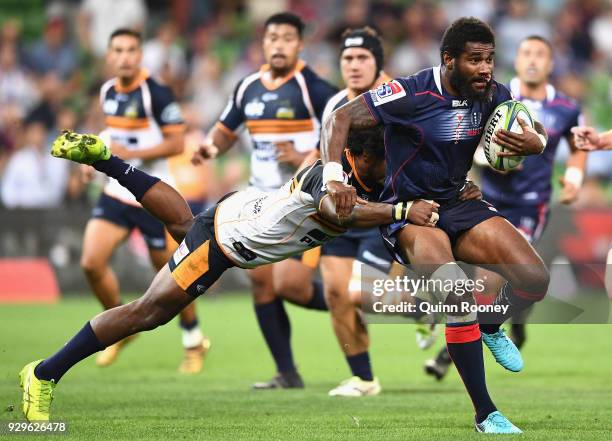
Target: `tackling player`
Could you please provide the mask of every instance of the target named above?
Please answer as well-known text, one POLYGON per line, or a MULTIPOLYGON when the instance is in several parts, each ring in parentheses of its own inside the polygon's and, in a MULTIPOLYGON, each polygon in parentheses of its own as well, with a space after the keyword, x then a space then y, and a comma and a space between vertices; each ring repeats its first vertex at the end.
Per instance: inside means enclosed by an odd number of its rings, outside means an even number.
MULTIPOLYGON (((144 295, 131 303, 99 313, 53 356, 27 364, 20 373, 20 384, 23 389, 23 413, 29 421, 48 421, 55 387, 65 373, 79 361, 135 333, 153 329, 166 323, 212 285, 226 269, 233 267, 252 268, 279 261, 313 248, 344 232, 348 226, 368 227, 406 219, 417 225, 427 225, 437 206, 425 201, 401 202, 395 205, 360 200, 350 216, 339 220, 331 199, 325 192, 322 179, 323 169, 320 161, 301 171, 276 191, 245 190, 228 194, 215 205, 194 219, 186 201, 169 185, 111 155, 110 151, 98 137, 65 132, 53 144, 52 155, 86 163, 116 179, 151 213, 163 222, 174 239, 181 244, 168 263, 158 273, 144 295)), ((356 158, 355 167, 362 177, 372 178, 364 184, 370 185, 384 178, 384 159, 372 151, 353 151, 356 158)))
MULTIPOLYGON (((518 371, 524 366, 519 351, 499 327, 503 321, 543 298, 548 288, 549 276, 544 263, 524 237, 488 203, 480 200, 463 201, 458 197, 468 172, 485 123, 495 106, 512 98, 510 92, 493 78, 495 43, 493 31, 487 24, 475 18, 460 18, 445 30, 440 49, 441 64, 405 78, 398 78, 356 98, 337 110, 324 123, 320 150, 325 164, 323 180, 340 216, 349 216, 357 198, 354 189, 343 186, 341 156, 349 130, 384 125, 387 175, 381 200, 387 202, 418 199, 432 199, 440 204, 437 228, 428 228, 401 221, 385 228, 385 238, 400 260, 410 262, 421 275, 436 280, 466 283, 467 276, 456 263, 455 259, 475 264, 490 263, 507 280, 493 303, 507 307, 506 314, 493 312, 479 317, 474 313, 447 315, 446 338, 448 349, 474 405, 476 431, 490 433, 520 433, 519 429, 497 410, 488 393, 486 385, 481 340, 489 347, 498 362, 509 370, 518 371)), ((508 156, 541 154, 546 144, 546 131, 538 121, 535 130, 519 119, 523 131, 520 135, 503 129, 495 133, 493 141, 507 149, 500 155, 508 156)), ((435 293, 441 301, 455 303, 461 298, 450 290, 435 293)))
MULTIPOLYGON (((179 107, 170 89, 158 83, 141 67, 142 51, 140 33, 129 29, 118 29, 110 36, 107 57, 107 61, 117 76, 106 82, 101 88, 100 97, 107 128, 102 132, 118 156, 168 182, 173 183, 168 167, 167 158, 183 151, 184 137, 184 124, 179 107)), ((120 186, 116 180, 110 179, 106 185, 85 229, 81 265, 91 288, 106 310, 121 305, 118 279, 108 263, 115 249, 126 240, 132 230, 138 228, 146 241, 153 266, 158 270, 166 263, 172 251, 167 247, 166 232, 162 223, 145 211, 129 192, 120 186)), ((209 342, 202 334, 198 325, 194 304, 181 313, 180 325, 183 329, 184 359, 179 368, 180 372, 193 373, 199 372, 209 342)), ((97 358, 97 365, 107 366, 115 361, 121 348, 128 341, 121 341, 106 348, 97 358)))
MULTIPOLYGON (((322 112, 327 101, 337 90, 319 77, 298 58, 303 46, 303 23, 299 17, 289 13, 280 13, 267 18, 262 46, 267 65, 239 82, 225 109, 195 158, 196 162, 222 154, 233 146, 242 127, 246 126, 252 141, 250 188, 260 190, 276 190, 293 175, 308 153, 318 145, 322 112)), ((303 256, 302 261, 291 259, 274 266, 261 267, 249 271, 257 319, 266 342, 276 364, 277 373, 271 381, 254 384, 255 389, 294 388, 304 387, 294 361, 290 342, 291 326, 281 296, 310 309, 327 310, 321 282, 312 280, 320 249, 313 249, 303 256)))
MULTIPOLYGON (((537 119, 543 123, 548 134, 548 140, 544 153, 538 156, 526 157, 519 168, 503 174, 488 166, 482 170, 482 191, 485 200, 490 203, 520 231, 531 244, 535 244, 541 236, 548 221, 552 191, 551 179, 556 151, 562 138, 566 139, 572 152, 567 161, 565 175, 561 179, 562 189, 560 199, 562 203, 568 204, 576 200, 582 184, 586 162, 586 153, 577 150, 571 131, 582 119, 580 107, 571 99, 555 89, 549 80, 553 67, 553 56, 552 47, 547 40, 539 36, 529 36, 522 41, 518 49, 515 61, 516 77, 510 81, 509 88, 515 99, 522 101, 537 119)), ((436 358, 426 362, 425 371, 440 380, 446 373, 451 362, 445 347, 436 358)), ((513 318, 511 331, 512 339, 520 350, 525 340, 525 314, 513 318)), ((493 273, 483 270, 476 277, 486 281, 486 292, 498 292, 505 280, 493 273)), ((488 165, 485 159, 480 161, 482 165, 488 165)), ((478 151, 475 157, 478 163, 478 151)))

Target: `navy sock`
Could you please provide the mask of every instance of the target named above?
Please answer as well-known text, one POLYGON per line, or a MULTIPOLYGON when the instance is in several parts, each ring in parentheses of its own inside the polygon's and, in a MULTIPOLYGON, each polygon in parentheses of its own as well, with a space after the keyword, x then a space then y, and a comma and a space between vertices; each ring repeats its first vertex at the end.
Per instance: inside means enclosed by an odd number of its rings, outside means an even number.
POLYGON ((291 333, 291 328, 289 318, 284 307, 283 300, 278 298, 271 302, 263 304, 255 304, 255 310, 258 322, 263 335, 276 364, 278 372, 295 372, 296 370, 293 358, 290 341, 291 333))
POLYGON ((482 346, 478 324, 472 324, 470 325, 447 325, 446 332, 446 337, 448 352, 458 371, 471 398, 476 414, 476 419, 477 423, 481 423, 490 413, 497 410, 490 397, 486 385, 484 363, 482 350, 482 346))
POLYGON ((36 367, 34 372, 37 378, 44 380, 54 380, 57 384, 61 378, 72 366, 96 352, 104 349, 104 346, 100 343, 88 321, 83 328, 67 343, 56 353, 42 362, 36 367))
POLYGON ((329 309, 325 300, 324 291, 322 282, 318 280, 314 280, 312 283, 313 287, 313 294, 311 300, 304 306, 309 309, 313 309, 317 310, 326 311, 329 309))
POLYGON ((179 324, 181 328, 182 329, 186 331, 190 331, 197 327, 198 325, 198 320, 197 318, 190 322, 183 322, 182 319, 180 320, 179 324))
POLYGON ((155 184, 160 180, 130 165, 118 157, 113 155, 107 160, 101 160, 91 164, 94 168, 110 177, 115 179, 135 196, 136 200, 140 201, 146 192, 155 184))
POLYGON ((362 353, 351 356, 346 355, 346 359, 350 367, 352 374, 366 381, 373 381, 373 375, 370 362, 369 354, 367 351, 362 353))
POLYGON ((523 295, 518 295, 507 281, 502 287, 499 293, 492 304, 497 305, 507 305, 508 307, 506 314, 499 312, 493 312, 479 313, 478 316, 481 331, 487 334, 492 334, 497 332, 502 324, 510 318, 533 305, 535 300, 526 296, 533 296, 526 293, 519 293, 523 295))

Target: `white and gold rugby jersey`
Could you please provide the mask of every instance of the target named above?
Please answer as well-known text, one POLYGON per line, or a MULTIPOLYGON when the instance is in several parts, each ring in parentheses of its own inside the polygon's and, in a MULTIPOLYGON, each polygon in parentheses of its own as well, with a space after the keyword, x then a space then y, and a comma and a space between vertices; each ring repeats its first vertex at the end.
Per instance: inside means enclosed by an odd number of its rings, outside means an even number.
MULTIPOLYGON (((132 150, 149 148, 159 144, 163 141, 164 134, 184 131, 185 127, 179 106, 176 102, 170 89, 160 84, 151 78, 144 69, 139 74, 129 86, 122 86, 116 78, 109 80, 100 89, 100 100, 105 117, 106 129, 99 135, 107 142, 114 141, 132 150)), ((160 179, 171 185, 175 184, 165 157, 146 161, 136 159, 125 161, 160 179)), ((109 179, 104 189, 105 193, 126 203, 134 205, 140 205, 131 193, 123 187, 114 179, 109 179)))
POLYGON ((278 190, 267 192, 251 187, 246 190, 236 192, 219 203, 215 215, 215 237, 221 249, 231 261, 244 268, 251 268, 278 261, 320 245, 347 230, 329 222, 317 214, 319 206, 326 193, 322 180, 322 164, 318 161, 312 166, 304 169, 278 190))
POLYGON ((272 85, 269 79, 271 69, 265 64, 259 71, 249 75, 239 82, 226 107, 215 126, 233 138, 245 126, 252 144, 250 185, 263 190, 274 190, 280 188, 296 171, 291 165, 278 163, 276 142, 286 141, 293 143, 295 150, 302 153, 318 147, 323 110, 329 98, 336 93, 337 89, 316 75, 303 61, 299 61, 295 69, 276 86, 272 85))

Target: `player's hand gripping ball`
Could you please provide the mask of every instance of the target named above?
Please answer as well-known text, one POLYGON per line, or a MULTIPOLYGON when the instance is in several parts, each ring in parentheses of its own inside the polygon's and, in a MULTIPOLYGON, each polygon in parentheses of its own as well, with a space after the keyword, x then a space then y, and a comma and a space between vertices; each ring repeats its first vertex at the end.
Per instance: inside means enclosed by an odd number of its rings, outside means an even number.
POLYGON ((500 157, 497 153, 506 151, 504 147, 494 142, 493 138, 497 131, 502 129, 521 134, 523 130, 519 123, 518 118, 526 122, 529 127, 534 128, 534 119, 530 112, 524 104, 518 101, 510 100, 501 104, 495 108, 485 125, 481 141, 486 158, 490 165, 494 168, 501 171, 505 171, 513 169, 519 166, 523 160, 525 156, 500 157))

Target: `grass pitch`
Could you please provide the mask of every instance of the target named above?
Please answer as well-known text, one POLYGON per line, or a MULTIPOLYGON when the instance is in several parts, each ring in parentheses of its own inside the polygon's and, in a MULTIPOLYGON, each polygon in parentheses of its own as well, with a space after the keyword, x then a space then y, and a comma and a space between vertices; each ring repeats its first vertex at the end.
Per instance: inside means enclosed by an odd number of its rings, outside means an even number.
MULTIPOLYGON (((414 327, 409 325, 373 325, 371 329, 373 367, 384 388, 381 396, 356 399, 329 398, 326 392, 350 374, 333 335, 328 314, 288 306, 292 321, 294 353, 307 388, 300 391, 251 391, 252 382, 266 380, 273 375, 273 365, 257 327, 249 297, 216 295, 197 302, 200 319, 213 344, 202 375, 183 376, 175 372, 181 357, 180 334, 176 321, 142 336, 129 345, 112 367, 97 368, 92 357, 80 363, 60 381, 52 408, 52 419, 68 422, 68 435, 32 436, 37 439, 122 440, 302 440, 404 440, 483 439, 473 431, 471 404, 455 369, 440 384, 422 374, 422 362, 433 355, 442 342, 426 352, 419 351, 414 344, 414 327)), ((544 440, 559 439, 584 440, 609 440, 612 432, 612 327, 604 325, 532 325, 528 330, 528 341, 523 353, 527 365, 521 374, 509 373, 496 364, 485 349, 489 388, 498 408, 525 432, 524 439, 544 440)), ((22 420, 17 373, 26 362, 52 354, 100 309, 93 298, 65 300, 53 306, 0 306, 0 422, 22 420)), ((3 439, 24 439, 10 435, 0 435, 3 439)))

